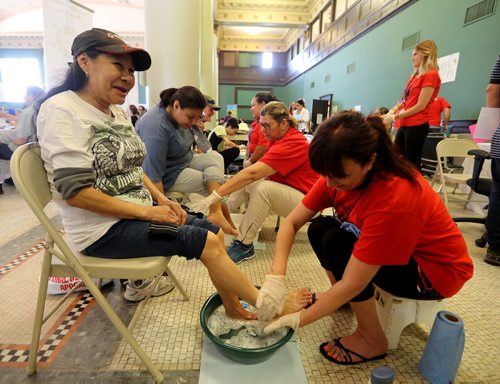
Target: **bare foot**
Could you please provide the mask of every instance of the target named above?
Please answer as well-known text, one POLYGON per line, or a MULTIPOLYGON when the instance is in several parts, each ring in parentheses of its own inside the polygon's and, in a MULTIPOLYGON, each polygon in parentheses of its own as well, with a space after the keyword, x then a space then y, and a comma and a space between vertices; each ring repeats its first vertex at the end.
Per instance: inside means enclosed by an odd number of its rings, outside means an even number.
POLYGON ((221 212, 213 212, 215 213, 210 213, 207 217, 208 220, 213 223, 217 225, 221 228, 224 233, 231 235, 237 236, 239 233, 226 219, 222 214, 221 212))
POLYGON ((227 204, 223 204, 225 205, 221 205, 221 207, 222 213, 224 217, 232 227, 236 230, 237 230, 237 228, 233 221, 228 207, 227 204))
POLYGON ((227 317, 235 319, 251 320, 255 320, 257 318, 257 314, 256 313, 245 310, 241 305, 235 306, 227 306, 223 303, 227 317))
POLYGON ((285 302, 284 307, 282 311, 278 316, 282 316, 286 314, 295 312, 299 311, 304 308, 311 303, 312 297, 312 292, 307 288, 303 288, 296 291, 287 294, 285 298, 285 302))
MULTIPOLYGON (((385 336, 378 337, 372 337, 368 340, 355 332, 353 335, 343 337, 339 340, 344 348, 344 353, 333 341, 323 347, 325 352, 334 359, 339 362, 343 362, 347 360, 345 356, 346 350, 347 349, 356 353, 362 356, 368 360, 385 354, 388 348, 388 343, 385 336)), ((350 355, 353 363, 362 361, 362 359, 351 352, 350 355)))

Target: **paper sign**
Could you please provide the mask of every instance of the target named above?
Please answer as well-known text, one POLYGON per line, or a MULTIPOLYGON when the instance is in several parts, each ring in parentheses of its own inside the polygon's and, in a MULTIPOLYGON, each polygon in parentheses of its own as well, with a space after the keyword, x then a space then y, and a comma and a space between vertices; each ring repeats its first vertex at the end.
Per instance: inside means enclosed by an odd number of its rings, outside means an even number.
POLYGON ((441 79, 441 83, 445 83, 455 81, 459 58, 459 52, 458 52, 439 58, 438 57, 439 74, 441 79))

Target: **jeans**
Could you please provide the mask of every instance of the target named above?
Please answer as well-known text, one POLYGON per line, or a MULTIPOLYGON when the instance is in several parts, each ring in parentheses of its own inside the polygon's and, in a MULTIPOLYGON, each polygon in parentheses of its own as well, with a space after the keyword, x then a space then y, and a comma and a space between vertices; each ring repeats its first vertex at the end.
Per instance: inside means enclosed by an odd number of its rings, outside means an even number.
POLYGON ((199 219, 193 215, 189 215, 186 224, 178 227, 178 232, 176 237, 168 236, 163 237, 151 236, 148 232, 149 222, 137 220, 120 220, 109 229, 107 233, 94 243, 82 251, 85 255, 96 257, 114 259, 118 259, 155 256, 170 256, 177 255, 186 257, 188 260, 193 259, 199 259, 204 249, 207 237, 208 231, 215 233, 219 232, 219 227, 211 223, 204 219, 199 219))
POLYGON ((489 246, 496 251, 500 250, 500 158, 491 158, 491 173, 493 181, 489 199, 489 204, 486 222, 487 234, 489 246))

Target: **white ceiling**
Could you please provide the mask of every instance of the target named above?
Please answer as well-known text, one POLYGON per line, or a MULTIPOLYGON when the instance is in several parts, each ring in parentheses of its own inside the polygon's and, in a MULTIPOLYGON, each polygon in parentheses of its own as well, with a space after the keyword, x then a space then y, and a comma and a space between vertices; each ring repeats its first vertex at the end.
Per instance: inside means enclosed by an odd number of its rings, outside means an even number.
MULTIPOLYGON (((329 0, 201 0, 205 1, 214 1, 214 24, 216 28, 219 42, 219 49, 224 50, 255 51, 267 50, 284 52, 303 32, 309 23, 329 0)), ((14 16, 30 11, 41 9, 42 0, 0 0, 0 23, 14 16)), ((79 3, 92 9, 98 6, 114 6, 142 11, 144 6, 144 0, 75 0, 79 3)), ((128 31, 126 32, 142 34, 144 31, 128 31)), ((160 0, 164 1, 183 1, 181 0, 160 0)))

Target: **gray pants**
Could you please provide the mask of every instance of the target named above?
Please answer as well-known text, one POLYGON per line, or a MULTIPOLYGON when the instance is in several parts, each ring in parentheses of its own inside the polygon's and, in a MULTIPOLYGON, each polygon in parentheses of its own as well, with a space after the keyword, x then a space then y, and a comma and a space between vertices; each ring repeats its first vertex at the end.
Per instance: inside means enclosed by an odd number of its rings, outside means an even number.
POLYGON ((206 182, 213 181, 223 185, 224 181, 224 158, 217 152, 212 150, 208 153, 198 154, 194 155, 192 160, 188 167, 181 171, 176 180, 175 183, 167 192, 193 193, 198 193, 207 197, 208 193, 206 182))

